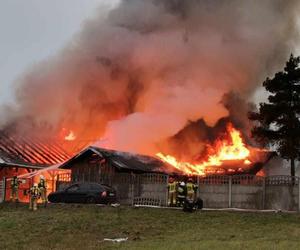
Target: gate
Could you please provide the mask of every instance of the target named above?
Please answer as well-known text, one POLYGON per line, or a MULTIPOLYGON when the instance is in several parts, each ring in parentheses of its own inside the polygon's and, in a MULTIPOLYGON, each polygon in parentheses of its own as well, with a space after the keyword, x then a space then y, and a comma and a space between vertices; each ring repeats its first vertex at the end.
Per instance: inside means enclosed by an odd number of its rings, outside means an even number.
POLYGON ((133 200, 133 205, 138 205, 161 206, 166 206, 167 204, 167 191, 168 179, 168 175, 164 174, 152 173, 144 173, 146 174, 141 174, 137 176, 138 181, 135 184, 134 188, 135 190, 133 200))
POLYGON ((5 184, 6 182, 4 177, 3 180, 0 180, 0 203, 4 202, 5 200, 5 184))

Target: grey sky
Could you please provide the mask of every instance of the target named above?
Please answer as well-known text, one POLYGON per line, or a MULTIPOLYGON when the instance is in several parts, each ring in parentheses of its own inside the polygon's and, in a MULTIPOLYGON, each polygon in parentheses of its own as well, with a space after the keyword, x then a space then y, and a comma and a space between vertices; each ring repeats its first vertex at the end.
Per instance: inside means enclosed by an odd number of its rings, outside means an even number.
MULTIPOLYGON (((13 82, 16 78, 32 65, 54 54, 61 48, 71 39, 73 34, 80 30, 81 25, 84 20, 94 14, 97 7, 104 3, 107 5, 114 5, 119 0, 0 0, 0 104, 12 100, 13 82)), ((263 100, 265 95, 263 91, 259 90, 253 99, 257 102, 263 100)))
POLYGON ((12 99, 12 84, 15 79, 34 63, 37 63, 48 56, 55 54, 80 28, 83 21, 87 18, 93 15, 100 3, 112 5, 117 0, 1 0, 0 3, 0 103, 8 101, 12 99))

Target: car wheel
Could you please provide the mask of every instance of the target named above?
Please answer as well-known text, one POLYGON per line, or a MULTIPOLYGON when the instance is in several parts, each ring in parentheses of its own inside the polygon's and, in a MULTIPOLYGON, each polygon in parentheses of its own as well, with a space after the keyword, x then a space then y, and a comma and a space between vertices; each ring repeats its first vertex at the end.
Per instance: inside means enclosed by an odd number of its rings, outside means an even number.
POLYGON ((96 203, 96 199, 93 197, 91 196, 86 198, 86 203, 91 204, 95 204, 96 203))

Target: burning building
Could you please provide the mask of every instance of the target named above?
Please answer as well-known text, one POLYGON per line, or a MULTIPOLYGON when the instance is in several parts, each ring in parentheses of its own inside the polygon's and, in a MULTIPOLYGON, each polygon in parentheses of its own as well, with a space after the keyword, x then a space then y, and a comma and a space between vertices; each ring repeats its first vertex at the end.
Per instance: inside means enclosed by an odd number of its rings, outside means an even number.
MULTIPOLYGON (((182 175, 185 173, 169 164, 164 162, 159 159, 154 157, 111 150, 90 146, 74 156, 59 166, 60 169, 66 169, 71 170, 71 182, 96 182, 105 184, 114 187, 117 191, 118 199, 123 203, 131 203, 134 196, 140 197, 141 193, 145 193, 145 184, 154 188, 157 197, 162 196, 162 199, 165 199, 166 186, 168 174, 173 175, 182 175)), ((58 179, 58 185, 64 184, 64 180, 58 179)))
POLYGON ((179 169, 189 175, 198 175, 203 176, 221 174, 219 175, 246 174, 256 175, 262 168, 276 153, 261 149, 245 145, 240 131, 236 129, 229 123, 227 126, 226 131, 223 135, 216 139, 212 145, 206 145, 206 153, 202 157, 200 156, 193 161, 195 163, 178 161, 176 158, 170 155, 165 155, 161 153, 156 154, 158 157, 179 169))
POLYGON ((15 104, 1 109, 0 128, 14 127, 16 137, 41 137, 55 140, 61 135, 70 142, 59 145, 72 155, 83 149, 87 145, 159 157, 163 161, 188 174, 225 174, 258 173, 260 165, 269 158, 269 153, 258 148, 250 137, 251 126, 247 118, 247 112, 254 106, 249 104, 254 98, 257 88, 263 79, 277 70, 287 59, 297 39, 297 16, 299 9, 299 1, 270 0, 262 1, 246 1, 232 0, 228 1, 168 0, 121 0, 113 9, 99 8, 99 13, 86 21, 74 39, 54 56, 33 67, 22 75, 15 84, 15 104))
MULTIPOLYGON (((35 171, 42 170, 50 166, 56 165, 67 160, 70 156, 66 151, 61 148, 59 144, 47 141, 47 142, 35 138, 25 137, 20 138, 8 133, 9 132, 0 131, 0 181, 4 178, 6 179, 6 198, 9 198, 10 190, 10 178, 16 175, 21 177, 35 171)), ((24 191, 29 189, 34 180, 34 177, 30 178, 27 178, 21 183, 19 195, 22 202, 29 198, 23 195, 24 191)), ((56 173, 50 171, 43 173, 49 181, 48 185, 49 191, 54 190, 54 180, 56 173)))

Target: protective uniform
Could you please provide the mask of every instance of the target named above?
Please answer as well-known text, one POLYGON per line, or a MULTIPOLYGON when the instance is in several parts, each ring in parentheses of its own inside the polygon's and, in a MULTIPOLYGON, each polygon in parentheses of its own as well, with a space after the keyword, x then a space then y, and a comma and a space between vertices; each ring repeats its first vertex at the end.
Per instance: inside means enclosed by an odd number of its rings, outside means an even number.
POLYGON ((176 194, 177 182, 171 177, 169 178, 168 189, 168 206, 174 206, 176 203, 176 194))
POLYGON ((37 204, 39 197, 40 199, 41 193, 41 192, 38 186, 39 185, 35 183, 33 186, 33 187, 30 188, 29 192, 30 198, 29 209, 35 211, 37 210, 37 204))
POLYGON ((10 200, 16 202, 18 202, 19 198, 18 195, 19 183, 20 183, 17 177, 18 176, 14 176, 11 180, 11 191, 10 200))
POLYGON ((198 188, 196 184, 195 185, 192 178, 189 178, 187 184, 186 183, 187 189, 187 198, 190 200, 194 201, 196 200, 196 196, 197 188, 198 188))
POLYGON ((186 186, 185 182, 180 182, 177 189, 177 204, 178 206, 182 206, 184 203, 186 198, 187 192, 186 186))
POLYGON ((40 181, 38 185, 39 189, 40 189, 42 202, 46 208, 47 202, 47 186, 46 181, 43 175, 40 176, 40 181))

